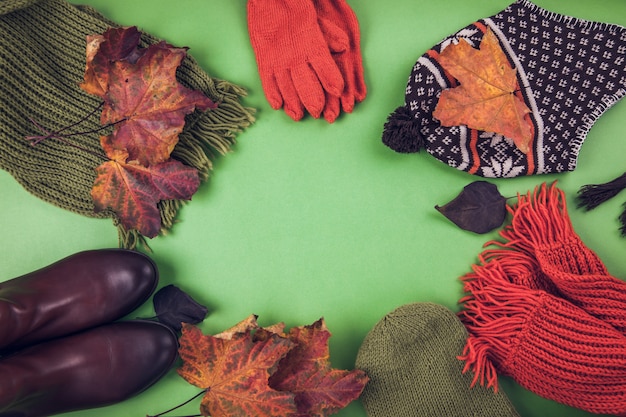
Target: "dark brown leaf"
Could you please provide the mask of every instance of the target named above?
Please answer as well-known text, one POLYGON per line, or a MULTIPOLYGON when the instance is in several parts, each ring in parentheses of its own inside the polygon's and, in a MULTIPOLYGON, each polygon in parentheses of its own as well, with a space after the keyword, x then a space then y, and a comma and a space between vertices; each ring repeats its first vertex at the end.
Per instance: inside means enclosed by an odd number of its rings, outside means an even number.
POLYGON ((174 329, 180 331, 182 327, 182 323, 195 324, 202 322, 206 317, 208 313, 208 309, 193 299, 190 295, 173 285, 167 285, 156 292, 153 298, 153 303, 157 318, 161 323, 165 324, 174 329))
POLYGON ((434 206, 437 210, 462 229, 481 234, 487 233, 502 225, 506 216, 506 198, 501 195, 495 185, 484 181, 476 181, 464 187, 463 191, 454 199, 443 206, 434 206))

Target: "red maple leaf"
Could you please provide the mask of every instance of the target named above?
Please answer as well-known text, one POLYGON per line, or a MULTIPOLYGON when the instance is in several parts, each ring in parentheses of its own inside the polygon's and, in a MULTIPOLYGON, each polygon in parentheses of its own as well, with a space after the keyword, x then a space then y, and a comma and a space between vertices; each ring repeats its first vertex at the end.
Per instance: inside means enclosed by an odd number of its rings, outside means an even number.
POLYGON ((138 47, 141 38, 141 34, 136 27, 131 27, 127 28, 112 28, 108 30, 103 34, 87 35, 86 58, 86 66, 84 80, 80 85, 82 89, 89 93, 100 97, 104 99, 109 89, 110 63, 115 61, 124 60, 128 60, 134 63, 141 55, 143 50, 138 47))
POLYGON ((310 326, 296 327, 290 330, 288 337, 296 345, 280 363, 277 370, 270 379, 270 386, 283 391, 289 391, 295 393, 295 401, 300 416, 317 416, 322 417, 332 414, 345 407, 352 401, 359 397, 368 379, 365 373, 359 369, 353 371, 333 369, 330 363, 330 356, 328 341, 331 335, 326 326, 324 320, 320 319, 310 326))
POLYGON ((142 234, 148 237, 154 237, 159 233, 161 225, 160 211, 157 206, 159 201, 169 199, 188 200, 198 189, 200 182, 197 170, 172 159, 147 167, 134 162, 127 162, 128 154, 126 150, 113 149, 106 145, 108 139, 104 136, 101 141, 110 159, 96 168, 97 176, 91 192, 96 212, 109 208, 113 208, 125 228, 138 230, 142 234))
POLYGON ((186 88, 177 81, 176 72, 186 55, 187 48, 176 48, 162 41, 140 49, 141 34, 136 27, 123 28, 112 28, 100 35, 87 36, 85 76, 80 88, 103 99, 101 122, 104 126, 113 125, 113 132, 101 139, 102 147, 110 160, 96 168, 97 177, 91 192, 96 212, 110 208, 116 213, 125 228, 137 230, 147 237, 155 237, 160 229, 160 213, 157 206, 160 200, 175 199, 190 199, 200 185, 197 171, 169 158, 185 125, 185 116, 196 110, 206 110, 218 106, 201 92, 186 88))
POLYGON ((151 46, 145 52, 135 63, 125 60, 113 62, 109 78, 109 88, 102 113, 101 123, 106 124, 124 120, 124 122, 115 125, 114 140, 117 146, 124 146, 129 152, 129 158, 146 166, 167 160, 177 142, 185 124, 185 116, 196 109, 203 110, 217 106, 200 91, 190 90, 179 84, 175 77, 176 71, 186 54, 186 50, 182 48, 174 48, 162 42, 151 46))
POLYGON ((129 153, 129 160, 136 160, 141 164, 146 166, 167 160, 177 142, 185 123, 185 116, 196 109, 205 110, 218 106, 202 92, 189 89, 180 84, 176 78, 176 72, 186 55, 187 48, 177 48, 162 41, 144 48, 139 48, 140 34, 136 27, 108 29, 103 35, 88 36, 85 78, 81 86, 85 91, 103 98, 104 104, 101 119, 102 125, 115 124, 112 140, 118 148, 126 148, 129 153))

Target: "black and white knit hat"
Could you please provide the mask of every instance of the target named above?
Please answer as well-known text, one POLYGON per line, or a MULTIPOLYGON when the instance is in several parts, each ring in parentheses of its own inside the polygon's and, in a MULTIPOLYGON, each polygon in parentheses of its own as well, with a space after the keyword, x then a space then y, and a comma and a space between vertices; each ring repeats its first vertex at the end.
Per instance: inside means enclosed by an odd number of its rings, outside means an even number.
POLYGON ((556 173, 575 170, 579 152, 588 132, 599 117, 626 94, 626 29, 619 25, 587 21, 547 11, 526 0, 518 0, 496 15, 475 22, 437 44, 418 59, 411 72, 406 89, 405 104, 390 115, 383 132, 383 143, 394 150, 403 153, 417 152, 422 148, 441 161, 457 169, 485 177, 513 177, 524 175, 556 173), (517 148, 511 139, 496 133, 471 129, 464 125, 445 127, 432 115, 442 91, 458 84, 443 68, 437 58, 448 45, 457 43, 462 38, 477 49, 483 37, 489 29, 494 33, 516 74, 524 102, 532 112, 528 114, 534 129, 534 136, 528 152, 524 153, 517 148))

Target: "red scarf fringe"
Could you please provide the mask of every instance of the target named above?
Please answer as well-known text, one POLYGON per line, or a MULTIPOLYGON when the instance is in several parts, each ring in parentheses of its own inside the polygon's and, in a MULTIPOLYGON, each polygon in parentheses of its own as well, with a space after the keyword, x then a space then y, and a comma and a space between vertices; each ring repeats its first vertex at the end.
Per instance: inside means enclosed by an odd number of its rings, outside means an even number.
POLYGON ((459 359, 465 361, 464 372, 472 370, 474 374, 471 386, 478 384, 498 390, 498 370, 493 363, 504 364, 515 354, 514 347, 519 344, 518 338, 523 335, 528 316, 542 304, 537 293, 535 297, 529 296, 529 289, 505 281, 506 274, 501 264, 492 262, 482 266, 474 265, 474 272, 463 276, 464 289, 468 294, 460 300, 465 309, 458 314, 470 334, 463 352, 459 359))
POLYGON ((519 195, 516 203, 508 208, 513 220, 499 233, 504 241, 490 241, 485 244, 486 249, 479 255, 479 264, 473 266, 472 272, 461 278, 466 294, 460 301, 464 309, 458 314, 470 334, 459 359, 465 361, 464 372, 474 372, 472 386, 479 383, 498 391, 498 375, 510 375, 528 389, 542 396, 597 413, 626 413, 626 283, 611 276, 595 253, 586 247, 575 232, 568 214, 564 192, 556 187, 556 183, 549 185, 545 183, 525 195, 519 195), (563 366, 574 365, 584 368, 585 379, 553 377, 561 387, 570 391, 569 397, 564 397, 538 374, 541 370, 528 369, 529 364, 516 362, 516 357, 527 357, 526 352, 518 351, 521 344, 522 348, 543 346, 539 353, 551 358, 543 366, 563 366), (554 336, 547 329, 547 317, 558 321, 554 336), (559 344, 563 342, 572 343, 573 351, 559 344), (585 343, 589 343, 589 357, 585 356, 585 343), (603 397, 603 389, 613 397, 603 397), (544 339, 537 341, 540 333, 544 339), (581 393, 579 398, 573 392, 581 393))

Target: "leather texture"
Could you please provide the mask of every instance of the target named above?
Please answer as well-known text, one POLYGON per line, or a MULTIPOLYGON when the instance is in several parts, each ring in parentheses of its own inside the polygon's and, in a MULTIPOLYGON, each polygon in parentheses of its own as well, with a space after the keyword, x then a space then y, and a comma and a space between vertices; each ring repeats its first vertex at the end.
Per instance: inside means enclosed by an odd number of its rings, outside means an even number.
POLYGON ((31 273, 0 283, 0 355, 8 353, 22 347, 53 338, 64 336, 118 319, 133 311, 151 295, 158 283, 158 269, 152 260, 147 256, 138 252, 122 249, 100 249, 77 253, 31 273))
POLYGON ((123 401, 141 392, 157 381, 169 371, 177 356, 177 336, 170 328, 157 322, 137 320, 133 321, 122 321, 97 327, 80 333, 32 346, 0 360, 0 417, 38 417, 103 406, 123 401))

